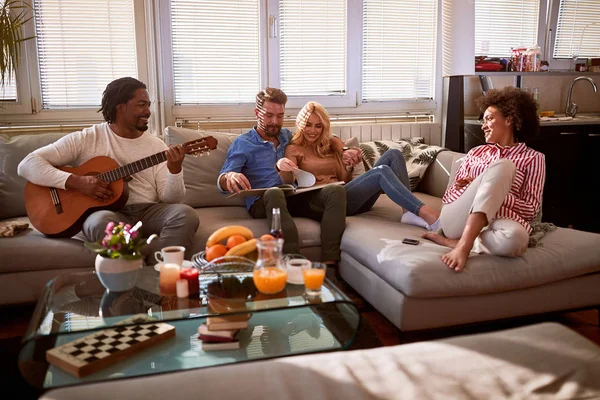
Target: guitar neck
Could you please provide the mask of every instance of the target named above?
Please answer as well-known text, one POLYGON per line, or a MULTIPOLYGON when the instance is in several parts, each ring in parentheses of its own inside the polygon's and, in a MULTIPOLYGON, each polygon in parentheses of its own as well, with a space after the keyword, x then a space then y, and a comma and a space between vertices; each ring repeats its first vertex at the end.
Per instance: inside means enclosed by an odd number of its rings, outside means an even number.
POLYGON ((106 182, 112 182, 129 176, 163 162, 167 160, 166 151, 163 151, 131 163, 98 175, 98 178, 106 182))

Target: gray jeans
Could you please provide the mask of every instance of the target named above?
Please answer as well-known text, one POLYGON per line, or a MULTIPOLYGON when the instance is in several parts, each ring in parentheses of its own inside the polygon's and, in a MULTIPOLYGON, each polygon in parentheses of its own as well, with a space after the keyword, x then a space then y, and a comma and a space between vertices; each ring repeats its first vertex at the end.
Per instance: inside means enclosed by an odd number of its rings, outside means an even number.
POLYGON ((193 256, 191 247, 195 233, 199 225, 199 220, 194 210, 190 206, 182 204, 147 203, 145 204, 134 204, 128 205, 117 211, 105 210, 94 212, 85 220, 82 230, 87 241, 97 242, 104 238, 106 225, 111 221, 118 223, 122 222, 133 225, 142 220, 141 234, 146 238, 153 234, 158 234, 160 237, 142 250, 147 262, 152 264, 156 262, 153 256, 154 252, 164 247, 174 245, 186 247, 186 260, 193 256))

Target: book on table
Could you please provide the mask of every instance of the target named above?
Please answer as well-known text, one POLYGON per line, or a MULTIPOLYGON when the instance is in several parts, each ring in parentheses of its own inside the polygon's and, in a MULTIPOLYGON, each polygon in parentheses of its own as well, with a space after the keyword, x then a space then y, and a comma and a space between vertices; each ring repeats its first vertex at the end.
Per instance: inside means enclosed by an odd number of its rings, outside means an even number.
POLYGON ((236 341, 238 336, 239 330, 217 330, 209 331, 207 324, 201 324, 198 329, 198 338, 204 342, 231 342, 236 341))
POLYGON ((202 341, 202 350, 206 351, 227 350, 233 350, 240 349, 240 341, 238 340, 239 341, 227 342, 210 342, 202 341))
MULTIPOLYGON (((283 190, 286 196, 291 196, 307 192, 321 189, 328 185, 343 185, 346 183, 343 181, 337 181, 337 182, 315 185, 307 187, 296 187, 291 184, 285 184, 274 186, 283 190)), ((247 197, 252 196, 262 196, 269 188, 255 188, 257 189, 243 190, 238 193, 234 193, 227 196, 229 198, 239 196, 247 197)))
POLYGON ((209 316, 206 320, 206 324, 208 331, 238 330, 243 329, 248 327, 248 321, 252 314, 232 314, 234 315, 216 316, 209 316))

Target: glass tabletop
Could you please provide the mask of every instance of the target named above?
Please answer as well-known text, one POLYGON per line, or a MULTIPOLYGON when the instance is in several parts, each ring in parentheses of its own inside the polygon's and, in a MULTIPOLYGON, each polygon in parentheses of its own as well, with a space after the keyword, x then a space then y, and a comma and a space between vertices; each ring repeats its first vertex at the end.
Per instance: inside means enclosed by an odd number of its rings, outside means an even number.
MULTIPOLYGON (((212 295, 216 277, 200 275, 200 293, 186 298, 161 295, 159 287, 159 273, 151 267, 144 267, 135 288, 126 292, 107 292, 93 271, 62 274, 48 283, 37 305, 24 338, 20 361, 20 368, 25 378, 33 385, 41 389, 66 385, 152 374, 314 352, 344 349, 352 343, 360 322, 360 314, 354 304, 330 281, 326 279, 319 298, 304 297, 304 286, 288 284, 283 291, 275 295, 266 295, 250 290, 233 299, 212 295), (176 327, 176 338, 153 346, 126 360, 110 366, 83 378, 77 378, 46 362, 44 354, 47 350, 117 324, 134 325, 150 320, 168 323, 176 327), (241 349, 227 351, 203 352, 197 330, 211 315, 250 314, 249 326, 240 337, 241 349)), ((219 274, 220 282, 235 280, 245 284, 253 276, 249 273, 219 274)))

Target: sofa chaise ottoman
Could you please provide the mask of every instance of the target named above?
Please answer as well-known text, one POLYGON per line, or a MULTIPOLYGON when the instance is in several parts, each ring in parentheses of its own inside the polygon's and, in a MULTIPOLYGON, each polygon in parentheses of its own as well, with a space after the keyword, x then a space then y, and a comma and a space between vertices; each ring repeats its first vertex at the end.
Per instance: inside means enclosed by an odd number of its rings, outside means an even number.
POLYGON ((595 399, 600 398, 600 347, 564 326, 554 323, 544 323, 535 325, 490 333, 464 336, 435 341, 351 351, 299 356, 127 379, 118 379, 100 383, 53 389, 42 395, 40 400, 146 399, 150 398, 189 399, 199 398, 232 399, 370 399, 595 399))

